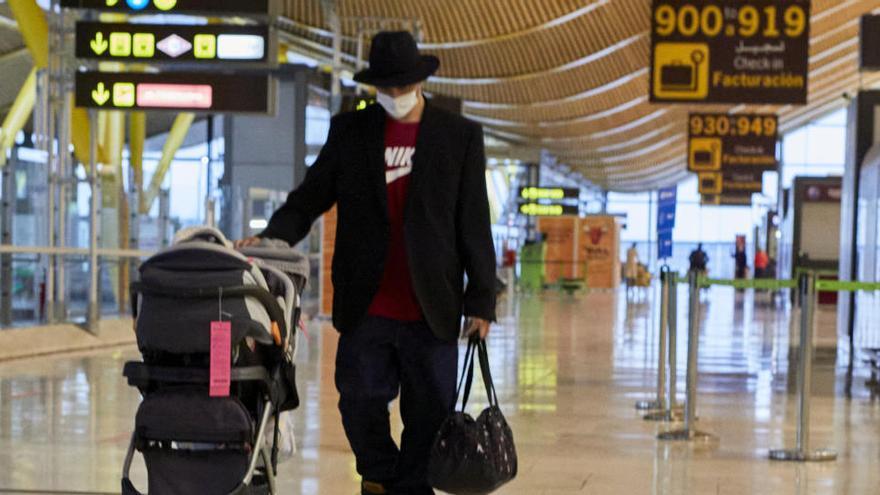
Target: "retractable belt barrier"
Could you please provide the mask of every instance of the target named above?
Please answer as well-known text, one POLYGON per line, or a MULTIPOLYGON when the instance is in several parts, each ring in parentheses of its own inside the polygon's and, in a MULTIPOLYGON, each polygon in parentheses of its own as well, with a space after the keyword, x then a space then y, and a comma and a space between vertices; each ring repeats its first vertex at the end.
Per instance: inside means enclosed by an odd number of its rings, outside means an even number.
POLYGON ((880 291, 880 283, 853 282, 849 281, 815 280, 815 290, 818 292, 875 292, 880 291))
POLYGON ((737 289, 772 290, 794 289, 799 286, 796 280, 759 279, 738 279, 734 280, 702 278, 700 282, 701 287, 707 288, 713 286, 723 286, 732 287, 737 289))
POLYGON ((683 419, 676 405, 675 364, 675 347, 677 312, 677 283, 689 284, 689 311, 687 381, 683 428, 662 433, 657 437, 662 440, 712 440, 713 435, 696 430, 696 388, 698 344, 700 321, 700 289, 714 287, 730 287, 742 290, 750 289, 775 291, 789 289, 798 291, 800 306, 800 340, 797 376, 798 401, 796 448, 770 450, 769 459, 781 461, 836 461, 837 453, 827 449, 813 449, 810 445, 810 392, 812 383, 813 335, 816 308, 818 304, 818 294, 824 292, 880 292, 880 283, 822 280, 820 275, 837 275, 836 271, 798 269, 796 280, 758 279, 746 279, 736 280, 702 277, 693 272, 684 278, 664 267, 661 273, 661 311, 657 395, 656 400, 639 402, 638 409, 652 409, 657 411, 644 419, 660 421, 677 421, 683 419), (668 365, 669 379, 665 379, 668 365))

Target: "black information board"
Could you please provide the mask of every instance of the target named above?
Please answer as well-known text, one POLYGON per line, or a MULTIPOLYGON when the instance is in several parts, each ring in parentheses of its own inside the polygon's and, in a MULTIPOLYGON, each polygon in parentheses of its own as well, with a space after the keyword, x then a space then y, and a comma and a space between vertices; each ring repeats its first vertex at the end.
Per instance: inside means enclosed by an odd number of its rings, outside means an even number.
POLYGON ((724 114, 690 113, 688 125, 688 169, 693 172, 749 171, 754 172, 775 171, 778 167, 777 151, 778 133, 778 116, 771 114, 724 114))
POLYGON ((811 4, 809 0, 653 0, 652 9, 650 100, 654 102, 757 104, 807 104, 808 66, 811 4))
POLYGON ((166 110, 268 114, 274 112, 275 78, 268 74, 251 75, 204 73, 170 73, 166 74, 144 73, 122 73, 80 72, 76 75, 76 107, 119 110, 166 110))
POLYGON ((880 50, 877 49, 880 47, 880 15, 874 15, 868 14, 861 17, 860 25, 860 68, 863 70, 876 70, 880 69, 880 50))
POLYGON ((269 26, 140 24, 85 22, 78 22, 76 26, 76 57, 82 59, 114 60, 121 61, 206 63, 261 65, 274 64, 277 60, 277 50, 273 48, 269 26))
POLYGON ((203 14, 220 15, 240 14, 245 15, 275 15, 276 2, 272 0, 61 0, 61 8, 78 8, 130 13, 137 13, 141 12, 150 13, 203 14))

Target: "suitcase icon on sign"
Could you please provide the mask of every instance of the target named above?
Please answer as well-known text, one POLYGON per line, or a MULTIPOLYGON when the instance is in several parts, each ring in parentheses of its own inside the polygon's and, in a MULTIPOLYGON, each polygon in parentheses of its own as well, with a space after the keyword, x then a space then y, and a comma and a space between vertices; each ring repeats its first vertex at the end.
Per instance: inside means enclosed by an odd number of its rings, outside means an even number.
POLYGON ((720 171, 722 167, 722 141, 717 138, 691 138, 689 145, 689 161, 688 159, 689 170, 697 172, 713 172, 720 171))
POLYGON ((688 99, 702 99, 708 95, 709 76, 708 57, 708 48, 705 44, 683 43, 660 43, 655 47, 654 84, 654 95, 659 98, 688 99))
POLYGON ((698 150, 694 152, 694 163, 695 167, 705 168, 711 167, 714 162, 714 153, 711 151, 702 150, 698 150))

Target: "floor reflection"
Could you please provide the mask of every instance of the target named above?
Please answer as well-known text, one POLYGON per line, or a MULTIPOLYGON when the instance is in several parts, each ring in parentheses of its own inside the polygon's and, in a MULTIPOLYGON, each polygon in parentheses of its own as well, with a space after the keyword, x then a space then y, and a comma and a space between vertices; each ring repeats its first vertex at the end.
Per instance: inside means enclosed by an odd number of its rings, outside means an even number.
MULTIPOLYGON (((861 494, 878 493, 878 412, 864 383, 869 374, 857 361, 851 370, 841 353, 819 353, 816 359, 812 431, 815 445, 837 448, 841 460, 829 465, 778 464, 766 460, 768 449, 789 446, 794 443, 796 353, 791 352, 792 314, 783 299, 767 294, 715 289, 702 295, 700 309, 699 427, 716 435, 720 441, 703 447, 656 441, 656 433, 677 426, 644 422, 632 405, 637 399, 652 398, 657 355, 657 290, 648 292, 642 299, 627 303, 624 293, 594 292, 579 298, 556 294, 522 296, 503 304, 489 346, 494 375, 505 413, 513 425, 520 454, 520 478, 498 493, 540 495, 577 493, 610 494, 861 494)), ((119 471, 139 398, 120 375, 123 362, 138 357, 135 349, 0 364, 0 489, 118 492, 119 471)), ((281 493, 297 495, 350 495, 356 492, 357 476, 340 426, 333 380, 336 333, 319 323, 312 323, 298 357, 302 407, 295 413, 299 453, 280 467, 281 493)), ((687 289, 681 286, 678 295, 678 394, 684 398, 688 319, 687 289)), ((474 409, 486 405, 481 388, 476 389, 474 409)), ((143 486, 143 467, 138 465, 135 479, 143 486)))

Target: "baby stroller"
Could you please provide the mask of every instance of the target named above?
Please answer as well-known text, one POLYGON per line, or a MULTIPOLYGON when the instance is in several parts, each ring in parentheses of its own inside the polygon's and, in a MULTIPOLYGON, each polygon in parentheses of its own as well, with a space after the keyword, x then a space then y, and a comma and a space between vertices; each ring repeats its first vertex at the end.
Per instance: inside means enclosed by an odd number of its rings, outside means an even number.
POLYGON ((137 342, 144 361, 127 363, 123 369, 130 385, 138 388, 143 397, 135 418, 135 428, 123 468, 122 495, 139 495, 129 476, 135 450, 143 453, 150 493, 162 495, 191 494, 243 495, 276 493, 275 486, 281 413, 298 408, 294 362, 302 292, 309 272, 307 260, 281 241, 266 241, 259 247, 236 251, 218 230, 198 227, 178 233, 173 246, 151 257, 140 267, 140 281, 132 284, 131 292, 137 342))

